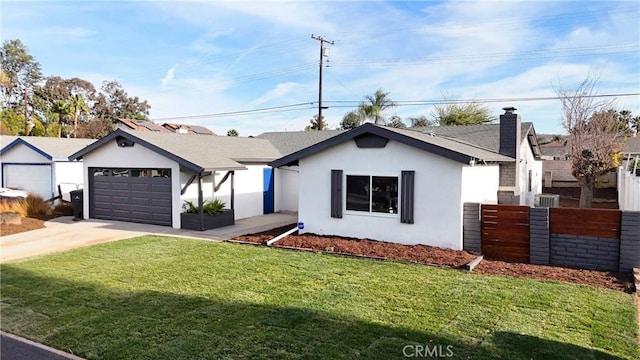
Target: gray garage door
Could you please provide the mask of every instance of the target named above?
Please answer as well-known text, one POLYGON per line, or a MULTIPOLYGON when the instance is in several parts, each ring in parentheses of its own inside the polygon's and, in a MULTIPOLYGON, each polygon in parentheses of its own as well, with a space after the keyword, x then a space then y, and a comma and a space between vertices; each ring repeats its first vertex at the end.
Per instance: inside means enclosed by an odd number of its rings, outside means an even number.
POLYGON ((101 168, 90 168, 90 217, 102 219, 165 225, 172 226, 172 209, 171 174, 170 169, 123 169, 101 168))

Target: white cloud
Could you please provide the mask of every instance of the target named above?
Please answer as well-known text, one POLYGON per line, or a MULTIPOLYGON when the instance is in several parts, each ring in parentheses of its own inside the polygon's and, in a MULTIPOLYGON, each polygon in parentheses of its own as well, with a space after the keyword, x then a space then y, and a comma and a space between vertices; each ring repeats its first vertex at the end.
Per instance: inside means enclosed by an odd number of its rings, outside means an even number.
POLYGON ((276 87, 269 91, 265 94, 256 99, 251 102, 251 106, 257 106, 265 103, 271 101, 280 100, 295 91, 301 89, 302 85, 297 83, 291 82, 284 83, 276 84, 276 87))
POLYGON ((176 67, 177 69, 178 64, 176 64, 170 68, 167 72, 165 76, 161 79, 161 86, 163 90, 167 88, 168 84, 174 79, 175 71, 176 67))

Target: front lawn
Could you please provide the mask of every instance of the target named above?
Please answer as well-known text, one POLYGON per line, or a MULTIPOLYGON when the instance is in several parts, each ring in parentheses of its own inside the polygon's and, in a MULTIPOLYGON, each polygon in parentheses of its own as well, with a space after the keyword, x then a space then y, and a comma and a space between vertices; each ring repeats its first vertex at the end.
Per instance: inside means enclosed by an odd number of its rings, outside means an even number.
POLYGON ((128 359, 307 358, 376 358, 380 359, 453 355, 457 358, 639 359, 635 305, 632 295, 616 291, 551 282, 472 274, 433 267, 347 258, 242 245, 162 237, 147 236, 128 240, 98 245, 28 261, 1 265, 1 328, 87 358, 128 359))

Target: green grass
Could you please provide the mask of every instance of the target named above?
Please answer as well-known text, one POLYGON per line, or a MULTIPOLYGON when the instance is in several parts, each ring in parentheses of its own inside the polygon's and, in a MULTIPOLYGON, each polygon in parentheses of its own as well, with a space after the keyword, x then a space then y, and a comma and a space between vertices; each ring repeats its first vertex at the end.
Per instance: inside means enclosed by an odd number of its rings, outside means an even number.
POLYGON ((87 358, 122 359, 169 359, 260 358, 297 359, 372 358, 377 359, 404 358, 403 351, 412 356, 420 345, 443 350, 438 355, 454 354, 454 358, 521 359, 639 359, 635 305, 632 295, 602 289, 550 282, 471 274, 459 271, 406 264, 355 259, 226 243, 148 236, 99 245, 22 262, 1 265, 1 328, 87 358))

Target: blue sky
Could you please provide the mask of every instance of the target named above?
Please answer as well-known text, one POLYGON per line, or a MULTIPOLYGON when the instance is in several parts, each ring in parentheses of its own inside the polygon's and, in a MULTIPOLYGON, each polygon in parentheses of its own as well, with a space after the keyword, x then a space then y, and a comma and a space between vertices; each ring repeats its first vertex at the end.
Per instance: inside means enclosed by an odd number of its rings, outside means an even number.
MULTIPOLYGON (((335 42, 329 46, 328 66, 323 69, 323 99, 325 120, 333 127, 366 96, 380 88, 401 105, 384 113, 388 116, 430 116, 434 108, 429 102, 451 99, 513 99, 484 103, 497 116, 503 106, 515 106, 524 121, 533 121, 538 133, 561 133, 559 100, 524 101, 515 99, 553 97, 557 88, 572 88, 590 75, 600 77, 599 94, 640 93, 640 1, 532 1, 528 2, 504 1, 453 2, 447 1, 303 1, 279 2, 253 1, 214 1, 192 2, 168 1, 47 1, 43 2, 1 1, 2 40, 19 38, 42 65, 44 76, 79 77, 93 82, 98 88, 104 80, 118 80, 129 94, 150 101, 152 119, 158 122, 170 121, 204 125, 221 134, 234 127, 243 137, 269 131, 302 130, 317 111, 319 42, 310 38, 313 33, 335 42), (272 110, 235 114, 223 114, 276 107, 272 110)), ((617 97, 617 107, 640 114, 640 96, 617 97)))

